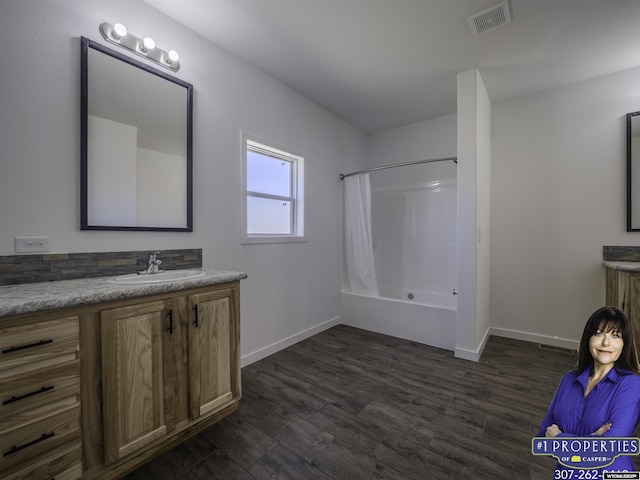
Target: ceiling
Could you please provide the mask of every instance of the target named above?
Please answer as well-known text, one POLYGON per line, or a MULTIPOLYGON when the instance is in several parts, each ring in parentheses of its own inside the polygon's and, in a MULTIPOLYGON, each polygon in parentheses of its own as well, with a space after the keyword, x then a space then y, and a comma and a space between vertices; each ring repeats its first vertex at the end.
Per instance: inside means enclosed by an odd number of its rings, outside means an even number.
POLYGON ((475 37, 467 18, 497 4, 503 0, 180 0, 144 0, 150 5, 188 27, 244 61, 267 73, 366 133, 373 133, 456 112, 456 74, 478 67, 492 103, 640 66, 640 0, 509 0, 512 23, 475 37))

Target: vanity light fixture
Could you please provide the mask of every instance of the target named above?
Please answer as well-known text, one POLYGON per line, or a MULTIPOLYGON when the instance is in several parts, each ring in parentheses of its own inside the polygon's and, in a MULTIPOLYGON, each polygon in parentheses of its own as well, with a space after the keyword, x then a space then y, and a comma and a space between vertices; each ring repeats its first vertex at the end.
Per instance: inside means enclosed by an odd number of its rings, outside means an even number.
POLYGON ((100 32, 105 39, 109 42, 127 49, 156 63, 175 72, 179 70, 180 66, 178 53, 173 49, 168 52, 156 47, 155 41, 150 37, 146 37, 142 39, 129 33, 124 25, 117 23, 114 26, 104 21, 99 28, 100 32))

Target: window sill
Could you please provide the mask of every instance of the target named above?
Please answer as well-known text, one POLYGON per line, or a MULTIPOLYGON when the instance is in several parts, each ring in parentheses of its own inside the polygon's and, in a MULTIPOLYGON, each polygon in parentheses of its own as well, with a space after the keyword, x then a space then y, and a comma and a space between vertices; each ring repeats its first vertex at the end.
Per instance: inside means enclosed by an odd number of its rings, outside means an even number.
POLYGON ((285 243, 299 243, 306 242, 306 238, 302 236, 251 236, 242 238, 241 244, 262 244, 285 243))

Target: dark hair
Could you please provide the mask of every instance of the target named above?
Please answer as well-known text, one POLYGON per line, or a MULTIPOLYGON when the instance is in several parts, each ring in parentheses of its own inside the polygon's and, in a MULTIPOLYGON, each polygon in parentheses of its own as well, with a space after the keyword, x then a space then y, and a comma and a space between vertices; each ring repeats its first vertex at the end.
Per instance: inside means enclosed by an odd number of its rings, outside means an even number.
POLYGON ((598 309, 591 315, 586 324, 580 341, 578 353, 578 359, 575 370, 580 373, 593 364, 593 358, 590 352, 589 346, 589 342, 592 336, 599 330, 606 332, 616 331, 621 334, 623 341, 623 349, 615 365, 618 368, 631 371, 640 374, 640 368, 634 331, 628 318, 618 307, 606 306, 598 309))

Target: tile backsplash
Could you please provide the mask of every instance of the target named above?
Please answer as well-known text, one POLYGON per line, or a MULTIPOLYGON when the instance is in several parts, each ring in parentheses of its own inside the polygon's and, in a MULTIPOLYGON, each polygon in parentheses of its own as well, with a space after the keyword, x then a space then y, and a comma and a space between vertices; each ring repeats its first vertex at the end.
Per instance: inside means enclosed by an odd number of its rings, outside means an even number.
POLYGON ((640 246, 603 246, 603 261, 640 261, 640 246))
MULTIPOLYGON (((79 253, 0 256, 0 285, 18 284, 108 276, 134 273, 147 267, 147 258, 155 251, 146 251, 79 253)), ((195 268, 202 268, 202 249, 182 249, 180 250, 160 250, 158 256, 162 263, 161 268, 168 270, 195 268)))

